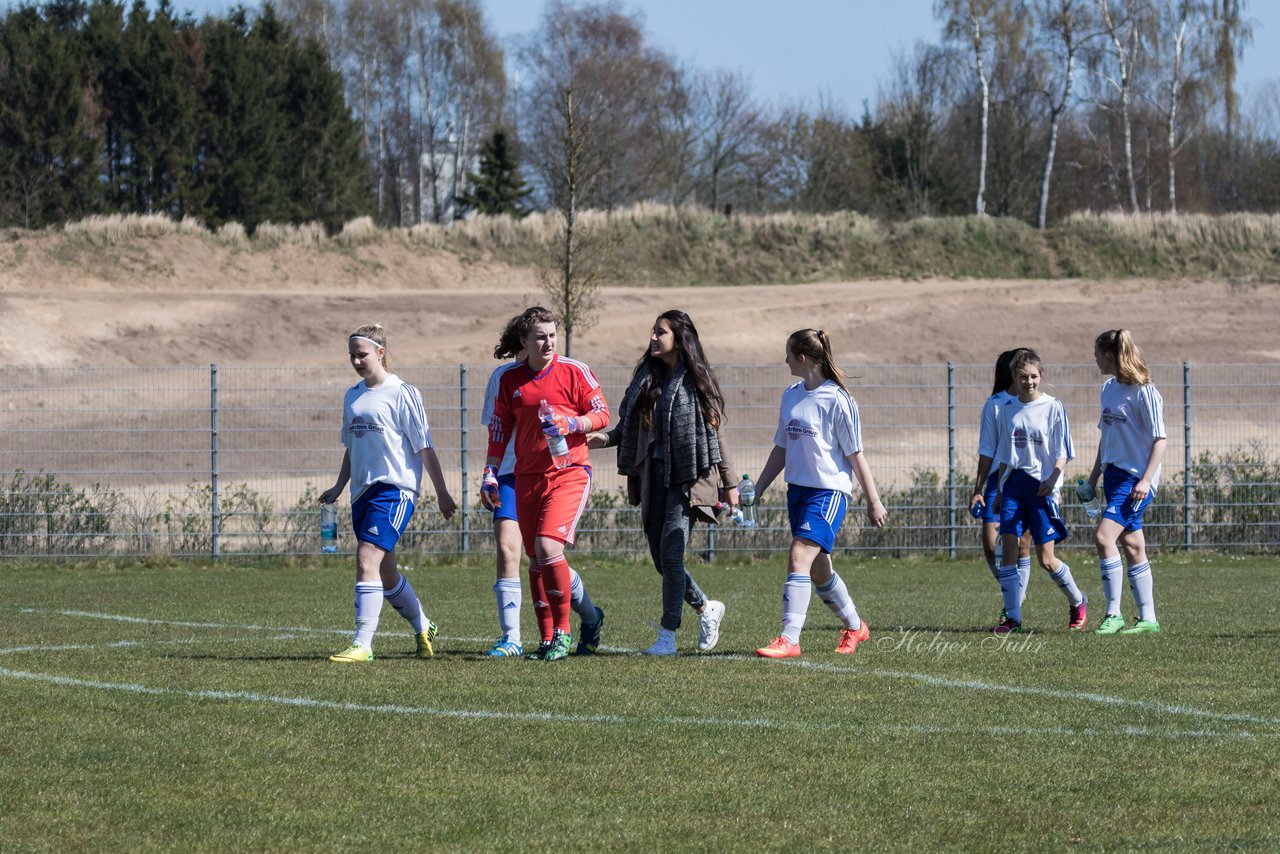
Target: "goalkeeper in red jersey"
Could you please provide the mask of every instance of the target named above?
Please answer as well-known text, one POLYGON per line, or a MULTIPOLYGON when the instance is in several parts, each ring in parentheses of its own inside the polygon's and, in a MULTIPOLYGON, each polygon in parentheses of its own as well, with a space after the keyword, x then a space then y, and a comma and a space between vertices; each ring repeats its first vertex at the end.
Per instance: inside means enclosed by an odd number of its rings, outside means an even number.
POLYGON ((496 473, 509 443, 515 442, 515 485, 518 522, 525 551, 530 560, 529 585, 541 638, 538 649, 526 657, 550 661, 562 659, 570 653, 571 571, 563 549, 574 542, 577 525, 588 502, 591 477, 585 433, 607 427, 610 412, 598 382, 587 364, 557 355, 557 317, 544 307, 528 308, 515 322, 515 330, 527 353, 524 363, 502 374, 489 427, 489 445, 480 498, 487 509, 500 504, 496 473), (567 459, 553 457, 548 444, 566 444, 567 459), (550 411, 545 417, 539 413, 544 401, 550 411))

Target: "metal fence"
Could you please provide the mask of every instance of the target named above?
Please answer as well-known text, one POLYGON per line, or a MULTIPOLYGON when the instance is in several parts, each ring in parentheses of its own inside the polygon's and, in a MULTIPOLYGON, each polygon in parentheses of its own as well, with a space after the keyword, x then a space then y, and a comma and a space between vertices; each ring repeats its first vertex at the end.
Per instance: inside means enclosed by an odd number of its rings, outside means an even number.
MULTIPOLYGON (((340 405, 353 374, 337 367, 161 367, 157 368, 0 368, 0 557, 303 554, 317 551, 318 493, 333 483, 341 460, 340 405)), ((1161 547, 1280 552, 1280 447, 1275 426, 1280 415, 1280 365, 1154 365, 1154 380, 1164 396, 1168 444, 1163 477, 1146 529, 1149 542, 1161 547)), ((838 544, 843 549, 892 554, 918 552, 956 555, 977 548, 976 526, 965 510, 976 463, 977 421, 992 380, 990 365, 857 365, 852 388, 860 406, 866 455, 891 516, 884 530, 865 525, 857 495, 838 544)), ((489 366, 394 366, 397 374, 423 391, 433 439, 460 512, 447 523, 436 512, 429 484, 401 548, 434 554, 491 550, 490 520, 475 499, 487 438, 479 417, 489 366)), ((794 379, 779 365, 728 365, 717 369, 727 400, 726 442, 738 471, 758 473, 771 448, 780 393, 794 379)), ((615 553, 644 551, 638 512, 627 505, 611 451, 593 454, 594 484, 590 509, 580 528, 578 549, 615 553)), ((1068 482, 1089 472, 1096 451, 1099 377, 1094 366, 1049 366, 1045 389, 1066 403, 1078 457, 1068 468, 1068 482)), ((788 543, 783 490, 777 487, 763 497, 760 529, 699 527, 692 547, 708 553, 777 551, 788 543)), ((612 365, 595 367, 611 406, 618 403, 632 368, 612 365)), ((1075 546, 1089 547, 1085 517, 1068 488, 1063 499, 1075 546)), ((340 541, 352 551, 354 538, 344 530, 340 541)))

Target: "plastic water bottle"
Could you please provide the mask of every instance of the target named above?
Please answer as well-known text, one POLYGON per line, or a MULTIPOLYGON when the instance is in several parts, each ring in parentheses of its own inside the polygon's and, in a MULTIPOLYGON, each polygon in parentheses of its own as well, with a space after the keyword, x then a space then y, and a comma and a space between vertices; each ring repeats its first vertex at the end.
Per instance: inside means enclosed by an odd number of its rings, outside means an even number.
POLYGON ((1095 520, 1100 516, 1102 508, 1102 500, 1095 487, 1090 487, 1085 477, 1081 476, 1077 479, 1076 490, 1077 496, 1081 501, 1087 515, 1091 521, 1095 520))
POLYGON ((737 488, 739 493, 742 518, 740 525, 744 527, 756 527, 758 524, 756 508, 756 488, 754 483, 745 472, 737 488))
POLYGON ((716 502, 715 509, 728 512, 730 520, 737 526, 743 526, 743 515, 741 507, 734 507, 724 502, 716 502))
MULTIPOLYGON (((556 468, 560 469, 569 465, 571 461, 566 437, 553 435, 544 433, 552 460, 556 468)), ((555 412, 546 400, 542 400, 538 410, 540 419, 544 425, 548 424, 555 412)))
POLYGON ((336 505, 332 503, 322 503, 320 507, 320 552, 328 554, 337 553, 337 529, 338 517, 336 505))

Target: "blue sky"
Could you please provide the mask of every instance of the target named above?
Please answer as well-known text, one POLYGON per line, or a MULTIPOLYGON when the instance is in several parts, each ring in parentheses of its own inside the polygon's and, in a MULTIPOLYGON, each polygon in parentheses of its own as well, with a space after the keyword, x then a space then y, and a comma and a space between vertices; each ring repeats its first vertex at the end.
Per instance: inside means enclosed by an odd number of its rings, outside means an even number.
MULTIPOLYGON (((755 92, 767 99, 816 103, 821 96, 852 114, 860 114, 863 100, 875 101, 878 84, 888 75, 895 52, 907 52, 917 40, 937 42, 940 29, 932 14, 932 0, 623 0, 623 9, 642 12, 651 42, 692 66, 740 71, 750 78, 755 92)), ((1246 10, 1254 25, 1254 39, 1240 68, 1240 85, 1244 94, 1270 78, 1280 80, 1280 4, 1272 0, 1254 0, 1246 10)), ((541 0, 480 0, 496 33, 510 43, 535 29, 544 4, 541 0)), ((179 10, 191 9, 197 16, 233 5, 225 0, 173 0, 179 10)))

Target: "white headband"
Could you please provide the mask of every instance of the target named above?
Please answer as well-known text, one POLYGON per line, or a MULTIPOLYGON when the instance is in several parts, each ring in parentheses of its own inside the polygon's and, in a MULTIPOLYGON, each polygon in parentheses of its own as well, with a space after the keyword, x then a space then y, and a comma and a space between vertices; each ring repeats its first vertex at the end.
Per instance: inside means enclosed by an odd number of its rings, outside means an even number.
POLYGON ((358 335, 354 335, 349 336, 349 341, 354 340, 365 340, 372 344, 377 348, 385 348, 385 344, 380 344, 376 341, 365 336, 358 335))

